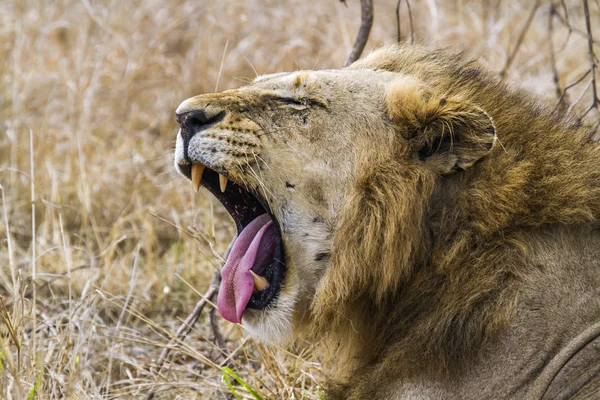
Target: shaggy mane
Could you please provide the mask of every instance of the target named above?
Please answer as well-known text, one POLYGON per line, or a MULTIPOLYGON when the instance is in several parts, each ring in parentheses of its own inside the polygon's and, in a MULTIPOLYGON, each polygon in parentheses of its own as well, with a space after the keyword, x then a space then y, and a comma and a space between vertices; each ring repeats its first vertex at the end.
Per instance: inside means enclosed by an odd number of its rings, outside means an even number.
POLYGON ((393 151, 357 161, 348 203, 342 211, 333 241, 332 266, 319 289, 313 308, 316 325, 313 336, 322 340, 340 369, 332 373, 340 386, 338 394, 343 395, 349 371, 362 378, 363 382, 352 382, 353 387, 384 379, 386 375, 427 376, 440 380, 451 379, 489 343, 494 341, 513 315, 519 294, 519 282, 536 267, 528 262, 527 239, 531 234, 559 224, 597 223, 600 216, 600 158, 587 130, 523 91, 509 88, 462 53, 400 46, 380 50, 352 65, 351 69, 380 69, 408 75, 426 84, 434 97, 467 99, 485 111, 493 119, 498 140, 489 154, 471 167, 457 173, 441 176, 393 151))

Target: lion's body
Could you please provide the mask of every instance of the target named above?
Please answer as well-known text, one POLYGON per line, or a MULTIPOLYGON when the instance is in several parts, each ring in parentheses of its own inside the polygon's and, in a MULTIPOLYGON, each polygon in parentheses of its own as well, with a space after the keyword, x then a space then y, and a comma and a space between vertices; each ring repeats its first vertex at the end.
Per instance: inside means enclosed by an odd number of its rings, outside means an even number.
MULTIPOLYGON (((178 111, 225 109, 229 112, 222 127, 210 128, 236 136, 230 122, 252 120, 263 134, 254 152, 269 168, 245 159, 248 169, 232 173, 232 178, 268 188, 270 206, 282 226, 288 269, 278 302, 263 313, 247 309, 243 320, 250 330, 270 339, 277 335, 271 325, 284 326, 287 320, 293 333, 320 342, 329 353, 325 360, 330 376, 331 397, 347 398, 403 398, 462 399, 507 398, 564 398, 574 394, 600 397, 600 152, 584 129, 521 91, 510 89, 463 56, 414 46, 385 48, 341 71, 305 72, 269 76, 246 87, 223 94, 200 96, 184 102, 178 111), (311 99, 293 111, 270 102, 273 96, 311 99)), ((197 150, 198 161, 215 164, 210 153, 197 150)), ((218 166, 234 162, 223 155, 218 166)), ((189 151, 203 148, 190 142, 189 151)))
MULTIPOLYGON (((419 360, 407 362, 402 353, 406 339, 396 341, 403 344, 382 351, 384 356, 367 366, 356 370, 336 397, 342 398, 411 399, 565 399, 577 395, 581 398, 595 398, 599 397, 600 347, 599 297, 600 279, 600 240, 597 234, 584 227, 554 228, 543 234, 531 234, 528 241, 521 242, 529 248, 528 260, 537 268, 520 277, 514 313, 505 328, 483 345, 480 353, 476 347, 462 349, 463 353, 449 354, 463 359, 449 368, 457 368, 446 373, 430 373, 422 370, 431 366, 418 364, 419 360)), ((443 362, 432 354, 430 359, 422 363, 443 362)), ((469 331, 455 330, 454 334, 469 334, 469 331)), ((365 349, 373 348, 366 344, 365 349)))

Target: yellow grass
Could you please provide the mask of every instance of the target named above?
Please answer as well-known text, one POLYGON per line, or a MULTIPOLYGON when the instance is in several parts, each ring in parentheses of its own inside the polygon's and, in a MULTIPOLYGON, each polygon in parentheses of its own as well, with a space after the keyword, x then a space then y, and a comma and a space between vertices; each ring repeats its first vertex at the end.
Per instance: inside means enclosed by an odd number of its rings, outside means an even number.
MULTIPOLYGON (((240 328, 216 318, 226 342, 223 349, 215 345, 206 310, 188 337, 174 348, 159 376, 153 372, 158 355, 207 288, 235 229, 225 210, 206 192, 196 193, 172 168, 172 150, 177 129, 173 113, 179 102, 192 95, 239 86, 261 73, 342 66, 359 25, 359 0, 347 0, 348 8, 336 0, 306 0, 186 1, 11 0, 0 2, 0 362, 0 398, 22 399, 31 394, 40 399, 69 398, 143 398, 153 387, 157 398, 221 398, 231 393, 220 368, 227 366, 263 398, 316 399, 322 397, 320 357, 302 342, 290 349, 266 347, 243 335, 240 328)), ((412 0, 415 38, 468 48, 499 73, 507 63, 534 2, 412 0)), ((548 48, 548 0, 541 3, 505 78, 533 90, 554 103, 556 96, 548 48)), ((555 21, 553 40, 561 88, 589 69, 586 37, 555 21)), ((376 0, 374 26, 367 50, 396 40, 395 0, 376 0)), ((571 26, 586 31, 580 2, 568 2, 571 26)), ((409 24, 406 3, 402 2, 401 33, 408 38, 409 24)), ((575 101, 586 87, 587 79, 569 91, 568 100, 575 101)), ((248 390, 230 378, 237 396, 253 398, 248 390)), ((589 89, 573 112, 585 109, 591 100, 589 89)), ((600 20, 597 4, 590 2, 594 27, 600 20)))

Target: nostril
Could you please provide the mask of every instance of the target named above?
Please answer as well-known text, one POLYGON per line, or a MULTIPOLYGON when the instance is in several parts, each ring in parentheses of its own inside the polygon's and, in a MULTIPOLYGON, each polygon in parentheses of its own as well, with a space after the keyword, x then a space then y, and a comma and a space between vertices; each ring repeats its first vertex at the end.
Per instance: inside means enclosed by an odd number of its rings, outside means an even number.
POLYGON ((227 112, 223 111, 217 112, 212 112, 204 110, 196 110, 176 115, 177 121, 190 137, 194 135, 198 132, 222 120, 227 112))
POLYGON ((206 120, 195 116, 191 116, 193 117, 189 117, 186 121, 186 124, 193 127, 194 126, 200 126, 206 124, 206 120))

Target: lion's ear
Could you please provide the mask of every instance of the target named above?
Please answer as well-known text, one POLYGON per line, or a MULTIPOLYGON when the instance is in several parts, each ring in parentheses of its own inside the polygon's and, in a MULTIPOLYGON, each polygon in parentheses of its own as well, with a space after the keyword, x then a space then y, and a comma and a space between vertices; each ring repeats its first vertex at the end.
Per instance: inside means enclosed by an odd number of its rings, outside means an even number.
POLYGON ((496 131, 492 118, 481 108, 468 101, 457 98, 438 96, 428 93, 417 81, 404 81, 401 85, 397 84, 389 88, 386 98, 387 111, 399 134, 407 141, 411 151, 426 165, 440 174, 447 174, 468 168, 491 151, 496 140, 496 131))

